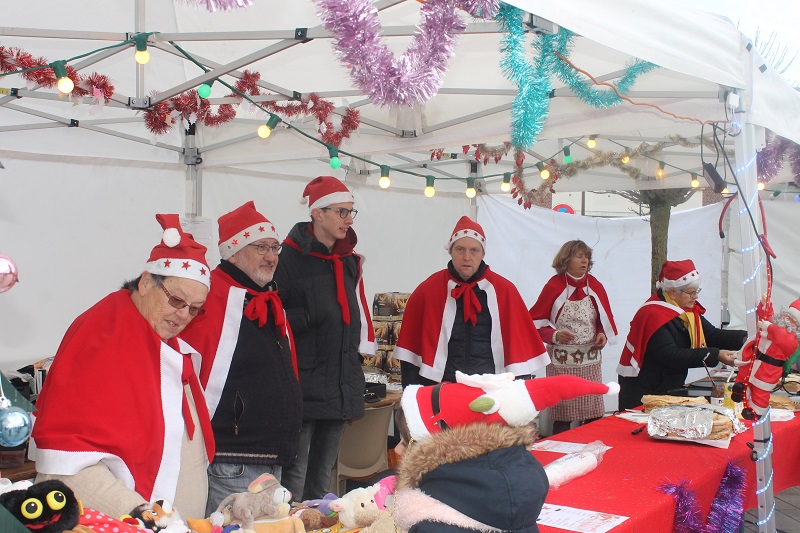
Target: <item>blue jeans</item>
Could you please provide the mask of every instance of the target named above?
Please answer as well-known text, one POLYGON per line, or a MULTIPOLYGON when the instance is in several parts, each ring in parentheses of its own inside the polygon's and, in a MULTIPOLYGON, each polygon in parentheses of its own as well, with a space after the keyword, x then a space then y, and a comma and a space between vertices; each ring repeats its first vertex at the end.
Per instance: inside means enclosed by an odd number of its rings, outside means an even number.
POLYGON ((346 420, 308 420, 303 423, 300 438, 298 456, 293 464, 286 466, 283 470, 282 485, 292 492, 295 501, 300 501, 323 498, 329 491, 331 476, 331 472, 337 461, 340 443, 344 431, 346 420))
POLYGON ((246 492, 250 483, 263 473, 273 474, 280 482, 282 470, 281 465, 261 465, 214 463, 207 468, 208 480, 208 497, 205 518, 215 511, 220 503, 228 496, 235 493, 246 492))

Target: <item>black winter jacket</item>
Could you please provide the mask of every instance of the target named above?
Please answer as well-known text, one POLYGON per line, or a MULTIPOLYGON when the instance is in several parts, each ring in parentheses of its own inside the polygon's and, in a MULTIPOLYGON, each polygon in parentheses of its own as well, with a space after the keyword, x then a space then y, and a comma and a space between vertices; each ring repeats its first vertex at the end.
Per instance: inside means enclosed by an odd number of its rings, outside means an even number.
MULTIPOLYGON (((283 246, 275 276, 281 298, 293 332, 304 403, 304 420, 327 419, 345 420, 360 416, 364 413, 364 393, 365 383, 359 351, 361 324, 358 302, 358 256, 351 255, 340 258, 344 268, 344 281, 350 314, 350 325, 344 324, 341 308, 337 300, 337 289, 332 261, 309 255, 310 252, 329 255, 328 249, 310 233, 310 222, 299 222, 291 229, 286 240, 296 242, 300 251, 289 245, 283 246)), ((349 229, 347 248, 352 249, 357 241, 354 231, 349 229)), ((343 244, 340 240, 336 247, 340 252, 343 244)), ((371 329, 371 323, 362 325, 371 329)))
MULTIPOLYGON (((642 405, 641 399, 642 395, 664 395, 670 390, 677 389, 684 386, 689 368, 702 368, 704 360, 709 369, 718 365, 719 349, 736 350, 741 348, 747 336, 747 332, 743 330, 725 330, 717 328, 701 315, 701 320, 707 348, 691 348, 690 334, 678 316, 654 332, 648 342, 640 372, 636 377, 619 376, 620 391, 619 396, 619 409, 624 410, 642 405)), ((660 289, 659 296, 663 299, 660 289)))
MULTIPOLYGON (((270 306, 270 318, 263 327, 258 327, 258 322, 242 316, 238 337, 227 378, 212 423, 216 444, 215 462, 238 464, 276 464, 285 466, 292 463, 297 455, 302 419, 302 393, 295 373, 288 339, 279 337, 272 317, 274 312, 270 306)), ((244 273, 231 263, 222 260, 219 268, 241 285, 256 291, 274 290, 274 282, 260 288, 244 273)), ((248 295, 245 299, 245 307, 250 300, 248 295)))

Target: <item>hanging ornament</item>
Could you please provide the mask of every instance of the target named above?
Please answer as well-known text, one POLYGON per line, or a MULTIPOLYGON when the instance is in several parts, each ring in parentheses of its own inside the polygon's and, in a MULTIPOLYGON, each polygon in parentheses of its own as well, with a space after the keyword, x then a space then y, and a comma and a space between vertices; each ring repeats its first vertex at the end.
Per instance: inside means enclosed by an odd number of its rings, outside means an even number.
POLYGON ((29 414, 21 408, 12 404, 10 400, 6 397, 4 392, 3 383, 10 384, 4 377, 0 376, 0 446, 11 447, 17 446, 23 443, 29 438, 32 428, 29 414))
POLYGON ((6 292, 12 288, 18 280, 18 272, 17 267, 13 260, 9 257, 4 255, 0 255, 0 293, 6 292))
POLYGON ((770 131, 767 131, 766 141, 766 146, 757 153, 757 173, 760 179, 766 184, 775 177, 783 167, 785 159, 789 161, 791 170, 794 175, 794 183, 800 186, 800 145, 786 139, 770 131))
POLYGON ((379 106, 392 105, 412 105, 425 102, 434 96, 440 87, 448 64, 454 53, 455 37, 464 32, 465 26, 456 10, 460 8, 470 13, 473 17, 485 19, 493 17, 498 9, 498 0, 427 0, 421 8, 422 21, 412 38, 410 46, 402 56, 396 57, 381 39, 380 34, 382 27, 373 0, 316 0, 319 10, 318 15, 333 38, 333 46, 342 61, 350 70, 350 77, 356 87, 367 95, 372 103, 379 106))

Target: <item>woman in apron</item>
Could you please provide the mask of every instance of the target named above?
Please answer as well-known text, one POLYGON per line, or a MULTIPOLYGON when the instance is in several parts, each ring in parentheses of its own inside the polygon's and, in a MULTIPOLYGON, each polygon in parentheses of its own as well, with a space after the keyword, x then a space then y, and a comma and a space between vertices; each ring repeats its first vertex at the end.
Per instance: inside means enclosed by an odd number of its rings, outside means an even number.
MULTIPOLYGON (((546 343, 551 362, 546 369, 547 376, 567 374, 602 383, 601 349, 616 336, 617 332, 607 295, 601 283, 589 273, 593 264, 591 247, 579 239, 564 243, 554 258, 552 265, 556 273, 547 283, 530 312, 542 340, 546 343)), ((603 417, 604 405, 602 397, 593 395, 563 401, 550 408, 550 417, 553 422, 553 434, 568 430, 573 422, 584 423, 603 417)))

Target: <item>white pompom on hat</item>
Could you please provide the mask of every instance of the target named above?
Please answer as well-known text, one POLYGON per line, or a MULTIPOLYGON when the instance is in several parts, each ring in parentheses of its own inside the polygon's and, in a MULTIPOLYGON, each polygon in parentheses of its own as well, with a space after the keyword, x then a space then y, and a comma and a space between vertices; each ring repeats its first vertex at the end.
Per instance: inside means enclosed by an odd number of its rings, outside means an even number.
POLYGON ((319 176, 307 184, 303 192, 301 203, 308 203, 310 212, 314 209, 327 207, 334 204, 343 203, 354 202, 354 197, 352 193, 339 179, 332 176, 319 176))
POLYGON ((786 309, 786 313, 790 315, 799 328, 800 326, 800 298, 798 298, 786 309))
POLYGON ((280 242, 280 238, 274 225, 263 215, 257 211, 253 201, 249 201, 236 209, 220 217, 218 221, 219 229, 219 250, 221 258, 226 260, 249 244, 263 239, 272 238, 280 242))
POLYGON ((156 218, 164 230, 162 234, 162 241, 154 247, 145 266, 145 271, 155 274, 170 277, 180 277, 198 281, 210 288, 210 271, 205 257, 206 247, 196 242, 191 234, 183 232, 178 214, 157 214, 156 218))

